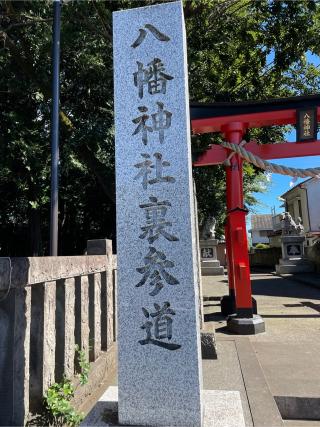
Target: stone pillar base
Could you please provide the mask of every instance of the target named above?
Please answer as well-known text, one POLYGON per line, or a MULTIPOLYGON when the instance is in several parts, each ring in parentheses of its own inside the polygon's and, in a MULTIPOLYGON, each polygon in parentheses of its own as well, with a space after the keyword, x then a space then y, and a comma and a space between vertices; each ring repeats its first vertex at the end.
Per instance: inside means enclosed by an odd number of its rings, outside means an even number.
POLYGON ((227 327, 229 331, 235 334, 242 335, 254 335, 260 333, 265 332, 265 325, 264 321, 260 315, 254 314, 252 318, 241 318, 233 316, 229 316, 227 320, 227 327))
POLYGON ((314 267, 312 263, 307 260, 302 258, 292 259, 285 259, 281 258, 278 262, 280 263, 275 266, 277 275, 278 274, 288 274, 301 273, 314 272, 314 267))
POLYGON ((235 296, 233 295, 225 295, 220 299, 221 311, 222 315, 227 317, 228 316, 233 314, 236 313, 235 300, 235 296))
MULTIPOLYGON (((229 316, 236 313, 235 296, 233 295, 225 295, 221 298, 220 302, 221 306, 221 312, 223 316, 229 316)), ((257 303, 255 298, 252 298, 252 304, 253 314, 257 314, 257 303)))
POLYGON ((209 276, 224 275, 224 267, 222 266, 210 267, 205 265, 205 263, 201 263, 201 272, 203 276, 209 276))

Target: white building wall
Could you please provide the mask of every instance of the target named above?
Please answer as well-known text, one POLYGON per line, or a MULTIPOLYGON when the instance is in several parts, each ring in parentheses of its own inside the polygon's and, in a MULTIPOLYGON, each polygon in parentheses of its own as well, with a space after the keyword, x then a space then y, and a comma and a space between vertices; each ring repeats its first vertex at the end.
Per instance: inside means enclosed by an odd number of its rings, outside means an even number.
POLYGON ((259 230, 253 230, 252 232, 251 230, 252 241, 252 245, 254 245, 260 243, 264 243, 268 244, 269 242, 269 238, 266 236, 261 236, 259 230))
POLYGON ((312 179, 306 183, 308 199, 309 214, 310 222, 310 231, 320 231, 320 180, 312 179))

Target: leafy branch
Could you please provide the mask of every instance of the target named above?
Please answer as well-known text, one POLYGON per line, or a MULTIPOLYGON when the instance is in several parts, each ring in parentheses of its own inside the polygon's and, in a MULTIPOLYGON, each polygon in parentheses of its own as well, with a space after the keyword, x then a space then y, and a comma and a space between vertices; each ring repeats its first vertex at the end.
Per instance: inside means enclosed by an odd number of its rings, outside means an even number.
MULTIPOLYGON (((48 425, 56 427, 64 426, 66 425, 72 427, 78 426, 84 418, 83 414, 76 411, 71 402, 71 400, 74 396, 76 389, 72 383, 71 380, 64 377, 61 382, 55 383, 50 386, 44 396, 44 408, 43 412, 35 421, 41 422, 42 425, 48 425)), ((90 364, 86 357, 85 352, 76 344, 75 349, 77 361, 80 368, 79 379, 81 387, 87 383, 90 369, 90 364)))
POLYGON ((80 349, 79 345, 76 345, 75 348, 76 351, 78 364, 80 368, 79 379, 80 377, 80 383, 81 385, 85 385, 88 381, 88 377, 90 369, 90 362, 87 360, 86 355, 84 351, 80 349))

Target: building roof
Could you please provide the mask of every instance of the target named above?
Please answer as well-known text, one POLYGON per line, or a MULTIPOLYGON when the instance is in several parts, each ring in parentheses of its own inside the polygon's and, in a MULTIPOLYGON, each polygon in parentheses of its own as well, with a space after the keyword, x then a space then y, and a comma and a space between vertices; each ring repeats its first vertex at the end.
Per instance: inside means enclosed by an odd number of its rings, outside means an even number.
POLYGON ((251 229, 254 230, 273 230, 272 218, 272 214, 257 214, 255 215, 251 215, 251 229))
POLYGON ((310 178, 309 178, 302 182, 297 184, 280 196, 281 198, 285 198, 285 196, 286 196, 291 192, 295 190, 295 189, 299 187, 300 188, 304 188, 303 186, 309 181, 315 179, 312 177, 310 178))

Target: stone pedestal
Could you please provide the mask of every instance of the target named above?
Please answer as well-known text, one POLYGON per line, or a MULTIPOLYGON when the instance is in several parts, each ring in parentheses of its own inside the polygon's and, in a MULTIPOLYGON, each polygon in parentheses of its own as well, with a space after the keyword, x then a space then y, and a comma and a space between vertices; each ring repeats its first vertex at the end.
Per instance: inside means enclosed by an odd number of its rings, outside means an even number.
POLYGON ((107 257, 111 259, 112 257, 112 240, 106 239, 94 239, 92 240, 87 240, 87 255, 107 255, 107 257))
POLYGON ((224 267, 220 266, 220 262, 217 258, 217 251, 218 239, 209 239, 207 240, 200 240, 201 264, 201 272, 203 276, 216 275, 224 275, 224 267))
POLYGON ((312 272, 314 269, 313 265, 309 261, 304 258, 304 243, 306 239, 304 235, 283 235, 281 238, 282 253, 282 257, 279 261, 279 264, 276 265, 276 274, 290 274, 297 273, 312 272))

